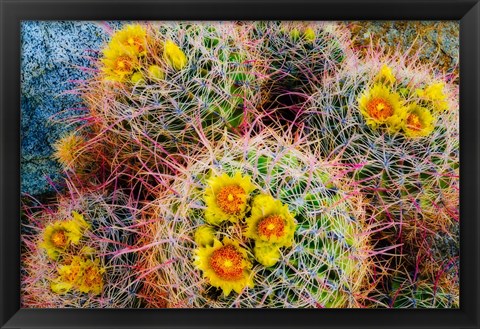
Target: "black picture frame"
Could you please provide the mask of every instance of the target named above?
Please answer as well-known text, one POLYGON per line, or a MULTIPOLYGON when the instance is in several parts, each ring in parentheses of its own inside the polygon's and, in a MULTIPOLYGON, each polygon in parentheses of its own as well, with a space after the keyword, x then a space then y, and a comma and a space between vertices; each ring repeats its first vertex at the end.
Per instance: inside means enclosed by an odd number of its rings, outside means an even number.
POLYGON ((138 0, 83 0, 0 0, 1 24, 1 57, 0 166, 1 178, 0 185, 1 235, 0 258, 0 324, 2 328, 186 328, 192 327, 229 328, 291 328, 295 327, 356 328, 479 328, 479 280, 480 256, 479 194, 480 180, 479 138, 480 8, 479 0, 384 0, 329 0, 325 1, 261 0, 138 0), (460 309, 391 309, 255 310, 163 309, 159 310, 137 309, 106 310, 68 309, 20 309, 20 302, 20 66, 20 21, 25 20, 261 20, 276 19, 289 20, 460 20, 460 112, 461 136, 460 140, 461 216, 460 309))

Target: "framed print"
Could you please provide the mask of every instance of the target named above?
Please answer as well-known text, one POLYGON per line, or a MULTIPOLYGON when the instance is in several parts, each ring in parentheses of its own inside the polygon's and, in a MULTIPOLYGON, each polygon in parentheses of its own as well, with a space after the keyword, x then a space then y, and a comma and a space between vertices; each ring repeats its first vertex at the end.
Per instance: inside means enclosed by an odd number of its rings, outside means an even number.
POLYGON ((2 5, 2 204, 2 285, 1 328, 48 327, 335 327, 419 327, 478 328, 479 227, 478 222, 478 144, 479 12, 478 1, 368 2, 254 2, 164 1, 26 2, 3 0, 2 5))

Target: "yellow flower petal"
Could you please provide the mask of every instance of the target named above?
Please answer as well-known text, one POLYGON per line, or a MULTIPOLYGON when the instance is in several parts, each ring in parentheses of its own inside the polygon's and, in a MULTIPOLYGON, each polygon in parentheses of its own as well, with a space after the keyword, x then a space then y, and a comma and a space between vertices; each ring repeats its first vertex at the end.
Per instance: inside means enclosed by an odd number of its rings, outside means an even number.
POLYGON ((215 232, 213 228, 207 225, 201 225, 195 232, 195 243, 199 246, 203 246, 212 245, 215 239, 215 232))
POLYGON ((384 64, 380 70, 380 71, 376 77, 375 80, 379 82, 384 82, 382 83, 393 85, 396 81, 395 75, 394 75, 392 70, 388 65, 384 64))
POLYGON ((72 211, 72 213, 73 219, 78 226, 85 230, 88 229, 90 229, 90 224, 85 221, 84 216, 75 211, 72 211))
POLYGON ((310 27, 309 27, 305 29, 304 33, 304 37, 306 41, 312 43, 314 42, 316 37, 315 35, 315 31, 310 27))
POLYGON ((39 246, 46 250, 47 254, 51 259, 55 259, 68 248, 71 244, 78 244, 86 230, 90 228, 90 226, 79 213, 73 211, 72 214, 73 218, 69 220, 59 220, 49 223, 44 230, 42 235, 43 235, 42 241, 39 246))
POLYGON ((432 84, 428 86, 424 89, 417 89, 416 92, 417 96, 421 99, 432 104, 433 105, 433 109, 440 112, 448 109, 448 104, 446 95, 444 91, 445 84, 442 82, 438 82, 432 84))
POLYGON ((204 195, 204 199, 207 207, 205 211, 205 219, 209 224, 217 225, 224 221, 237 222, 245 216, 245 214, 248 209, 248 201, 250 194, 255 189, 255 185, 252 184, 249 176, 242 176, 240 172, 237 172, 232 178, 225 173, 220 176, 212 177, 207 181, 208 185, 204 195))
POLYGON ((173 41, 169 40, 168 39, 165 43, 164 48, 164 57, 171 67, 172 67, 176 70, 180 70, 184 68, 187 64, 187 58, 184 53, 173 41))
POLYGON ((298 40, 300 37, 300 32, 297 28, 293 28, 290 32, 290 36, 293 42, 294 41, 298 41, 298 40))
POLYGON ((255 242, 254 253, 255 257, 258 262, 266 267, 270 267, 275 265, 279 260, 281 256, 280 250, 277 246, 267 243, 255 242))
POLYGON ((134 57, 138 56, 142 56, 146 54, 147 40, 147 33, 146 29, 142 26, 138 24, 127 24, 120 30, 114 33, 111 38, 109 45, 110 47, 113 45, 116 47, 122 48, 124 51, 134 57))
POLYGON ((365 91, 359 98, 358 102, 360 111, 366 122, 371 128, 375 129, 381 126, 385 126, 390 132, 395 132, 400 130, 403 121, 406 115, 406 109, 399 94, 391 91, 387 86, 380 84, 376 84, 370 89, 365 91))
POLYGON ((58 282, 52 281, 50 284, 51 290, 55 293, 60 294, 64 294, 68 292, 73 288, 73 284, 68 283, 64 282, 58 282))
POLYGON ((68 230, 65 225, 65 221, 55 221, 48 224, 45 228, 42 234, 42 241, 39 246, 46 251, 49 258, 55 259, 68 248, 71 242, 68 236, 68 230))
POLYGON ((92 293, 96 295, 100 294, 102 292, 104 283, 103 274, 105 273, 105 269, 99 265, 99 259, 92 260, 88 259, 83 264, 83 274, 79 281, 78 290, 85 293, 92 293))
POLYGON ((155 79, 160 80, 164 78, 164 73, 162 69, 157 65, 152 65, 148 68, 149 76, 153 79, 155 79))
POLYGON ((122 46, 116 45, 111 45, 112 48, 104 50, 104 55, 101 61, 102 66, 101 70, 105 77, 105 80, 110 81, 123 82, 132 75, 134 71, 138 69, 140 65, 138 59, 130 54, 131 53, 125 51, 122 46))
POLYGON ((54 143, 53 147, 55 151, 54 156, 63 167, 67 169, 71 169, 74 167, 74 163, 78 156, 80 150, 84 144, 85 140, 74 132, 61 138, 54 143))
POLYGON ((134 84, 136 84, 140 82, 144 82, 143 74, 140 72, 136 72, 131 76, 130 81, 134 84))
POLYGON ((90 225, 85 221, 83 216, 78 213, 74 211, 72 212, 73 218, 73 219, 64 222, 64 226, 67 230, 68 231, 67 235, 69 239, 72 244, 78 244, 80 240, 83 236, 86 230, 90 228, 90 225))
POLYGON ((113 34, 109 43, 103 51, 103 55, 101 59, 101 70, 105 76, 105 80, 110 81, 124 82, 127 78, 131 76, 135 70, 139 68, 139 57, 146 55, 147 39, 147 33, 145 28, 138 24, 130 24, 125 26, 120 30, 113 34))
POLYGON ((428 109, 419 106, 415 104, 408 107, 408 113, 404 122, 402 128, 406 136, 411 138, 418 137, 424 137, 429 135, 433 132, 435 124, 433 116, 428 109))
POLYGON ((61 265, 57 268, 57 272, 59 276, 51 282, 51 287, 52 291, 59 294, 63 294, 69 291, 75 287, 83 274, 83 261, 80 256, 76 256, 70 259, 68 264, 61 265))
POLYGON ((280 200, 276 200, 272 197, 264 194, 260 194, 253 199, 252 206, 251 215, 247 220, 247 226, 245 236, 259 242, 269 243, 270 244, 277 247, 288 247, 292 245, 296 226, 293 215, 289 211, 287 205, 282 204, 280 200))
POLYGON ((204 276, 212 286, 222 289, 224 295, 227 296, 233 291, 240 293, 247 287, 253 288, 253 274, 251 271, 252 265, 248 260, 246 250, 240 247, 238 242, 226 238, 221 242, 215 239, 212 246, 201 247, 195 250, 195 257, 194 264, 202 271, 204 276))
POLYGON ((99 259, 92 260, 90 259, 86 259, 82 256, 75 256, 66 264, 62 265, 57 269, 58 277, 51 282, 51 288, 53 292, 60 294, 65 293, 73 289, 80 292, 87 293, 100 294, 103 288, 103 274, 106 272, 104 268, 100 267, 99 263, 100 263, 99 259))

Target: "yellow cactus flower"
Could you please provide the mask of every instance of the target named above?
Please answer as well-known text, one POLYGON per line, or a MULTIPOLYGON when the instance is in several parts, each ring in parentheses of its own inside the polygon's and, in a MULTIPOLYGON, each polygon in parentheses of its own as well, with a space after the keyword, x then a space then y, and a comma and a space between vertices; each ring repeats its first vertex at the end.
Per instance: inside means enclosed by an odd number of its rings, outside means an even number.
POLYGON ((101 60, 102 67, 101 68, 102 73, 105 75, 105 80, 109 81, 124 82, 127 78, 131 76, 135 70, 139 68, 139 61, 137 57, 131 55, 128 51, 124 49, 121 45, 116 44, 103 50, 103 57, 101 60))
POLYGON ((96 250, 93 248, 89 246, 85 246, 80 250, 80 254, 86 256, 91 256, 95 254, 96 250))
POLYGON ((209 224, 217 225, 224 221, 236 222, 244 217, 247 210, 247 203, 250 193, 255 190, 255 185, 252 184, 249 176, 242 176, 240 172, 237 172, 232 178, 225 173, 220 176, 210 178, 207 182, 208 186, 204 194, 204 199, 207 207, 205 211, 205 219, 209 224))
POLYGON ((140 72, 136 72, 131 76, 130 80, 133 84, 137 84, 143 82, 144 82, 144 78, 142 73, 140 72))
POLYGON ((149 74, 150 78, 160 80, 164 78, 164 73, 162 69, 157 65, 151 65, 148 69, 149 74))
POLYGON ((311 27, 309 27, 305 29, 304 33, 304 37, 306 41, 312 43, 314 42, 316 37, 315 32, 311 27))
POLYGON ((57 270, 59 277, 51 282, 51 287, 52 291, 58 294, 62 294, 66 293, 76 286, 83 275, 84 268, 83 267, 83 259, 79 256, 73 257, 68 265, 63 265, 59 266, 57 270))
POLYGON ((222 289, 224 295, 227 296, 233 291, 240 293, 247 287, 253 288, 254 285, 253 280, 252 265, 248 260, 246 250, 240 247, 236 241, 226 238, 221 242, 215 238, 213 246, 201 247, 195 250, 195 259, 194 264, 203 272, 203 276, 207 279, 210 285, 222 289))
POLYGON ((424 137, 429 135, 433 132, 434 128, 434 118, 428 109, 419 106, 415 104, 408 107, 408 113, 405 120, 403 124, 403 131, 407 137, 424 137))
POLYGON ((103 279, 103 275, 106 270, 102 266, 101 268, 99 259, 98 258, 93 261, 88 258, 83 264, 83 274, 78 283, 78 291, 85 293, 92 293, 96 295, 100 294, 102 291, 104 283, 103 279))
POLYGON ((124 52, 129 54, 134 57, 137 56, 142 56, 146 54, 147 42, 147 33, 146 29, 142 26, 138 24, 128 24, 118 31, 113 34, 109 43, 109 47, 114 47, 121 48, 124 52))
POLYGON ((300 32, 297 28, 293 28, 290 32, 290 36, 293 42, 294 41, 298 41, 298 40, 300 37, 300 32))
POLYGON ((215 232, 213 228, 207 225, 201 225, 195 232, 195 242, 198 246, 202 246, 212 245, 214 241, 215 237, 215 232))
POLYGON ((83 293, 92 293, 96 295, 100 294, 103 288, 103 274, 105 273, 105 269, 99 265, 100 262, 98 258, 92 261, 91 259, 86 259, 80 256, 74 256, 68 264, 59 266, 57 270, 59 276, 51 282, 51 287, 52 291, 58 294, 63 294, 68 292, 73 289, 83 293))
POLYGON ((103 56, 101 60, 102 65, 101 70, 105 76, 105 80, 110 81, 123 82, 132 75, 135 70, 139 68, 139 57, 146 55, 147 41, 147 33, 145 28, 138 24, 129 24, 124 27, 113 35, 108 45, 103 51, 103 56))
POLYGON ((432 103, 435 110, 440 112, 448 109, 448 103, 446 99, 446 95, 444 92, 445 83, 441 82, 431 84, 424 89, 417 89, 416 92, 417 96, 426 101, 432 103))
POLYGON ((392 70, 388 65, 384 64, 377 75, 375 79, 378 82, 384 82, 382 83, 393 85, 396 81, 395 75, 394 75, 392 70))
POLYGON ((264 242, 279 247, 283 246, 288 247, 292 245, 294 233, 296 228, 294 217, 288 210, 288 206, 283 204, 280 200, 275 199, 269 195, 261 194, 254 197, 252 204, 251 216, 247 220, 247 226, 245 234, 246 237, 251 238, 258 242, 264 242))
POLYGON ((74 244, 74 245, 78 244, 86 229, 90 227, 88 223, 84 220, 83 216, 74 211, 73 214, 73 218, 69 220, 60 221, 55 221, 47 225, 43 233, 43 239, 39 246, 44 249, 45 249, 49 258, 55 259, 71 245, 74 244))
POLYGON ((71 241, 69 241, 67 234, 68 232, 64 225, 66 221, 56 221, 47 225, 43 232, 43 239, 41 243, 40 242, 40 247, 46 250, 48 257, 52 259, 56 259, 60 253, 61 253, 70 245, 71 241))
POLYGON ((395 132, 401 129, 402 122, 406 114, 406 110, 399 94, 391 91, 388 87, 382 84, 376 84, 370 89, 365 91, 359 98, 359 108, 367 124, 371 127, 375 129, 381 126, 385 125, 390 132, 395 132))
POLYGON ((187 64, 187 58, 183 51, 172 41, 168 39, 165 43, 164 48, 164 57, 171 67, 172 67, 176 70, 180 70, 184 68, 187 64))
POLYGON ((86 230, 90 229, 90 224, 86 222, 83 216, 77 212, 72 210, 72 214, 73 218, 69 220, 65 221, 65 226, 68 231, 68 236, 70 240, 73 244, 78 244, 78 243, 83 236, 86 230))
POLYGON ((61 138, 53 144, 54 151, 53 155, 62 166, 66 169, 70 169, 70 170, 74 168, 75 162, 78 158, 80 149, 85 145, 85 140, 74 132, 73 132, 61 138))
POLYGON ((258 262, 266 267, 270 267, 275 265, 279 261, 281 254, 278 246, 273 245, 266 243, 256 242, 254 248, 254 253, 255 257, 258 262))

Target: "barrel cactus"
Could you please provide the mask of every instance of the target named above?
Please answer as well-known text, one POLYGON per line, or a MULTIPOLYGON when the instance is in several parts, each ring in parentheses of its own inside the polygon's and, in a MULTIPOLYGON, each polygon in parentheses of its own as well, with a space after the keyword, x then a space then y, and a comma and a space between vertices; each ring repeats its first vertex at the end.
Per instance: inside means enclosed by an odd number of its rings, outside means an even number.
POLYGON ((239 32, 234 23, 177 23, 173 22, 157 23, 153 22, 146 24, 129 24, 114 32, 102 52, 98 61, 98 72, 78 88, 88 107, 87 123, 101 126, 100 135, 110 140, 116 151, 110 160, 114 166, 127 166, 137 172, 146 173, 164 172, 172 168, 165 164, 165 158, 169 158, 171 162, 180 161, 175 155, 188 153, 197 146, 198 140, 218 138, 217 132, 225 127, 237 132, 242 123, 246 123, 260 97, 258 91, 256 69, 252 62, 252 53, 245 49, 244 37, 239 32))
MULTIPOLYGON (((459 157, 458 104, 457 100, 458 87, 448 82, 447 77, 435 76, 430 68, 421 65, 413 59, 399 61, 397 57, 390 58, 373 58, 363 63, 353 63, 345 66, 343 71, 323 84, 317 86, 317 92, 312 95, 305 117, 305 123, 316 137, 323 156, 330 158, 338 158, 352 167, 352 174, 364 187, 365 192, 385 206, 387 211, 396 207, 413 210, 423 207, 430 213, 437 213, 436 207, 448 203, 452 212, 458 207, 458 165, 459 157)), ((454 216, 444 216, 444 226, 453 222, 454 216)))
POLYGON ((136 219, 132 204, 128 197, 119 191, 115 194, 107 197, 101 194, 76 194, 73 189, 69 196, 59 196, 54 204, 36 206, 32 203, 25 204, 22 240, 22 283, 21 292, 22 306, 29 308, 121 308, 138 307, 136 292, 138 288, 134 267, 136 255, 128 250, 135 242, 135 231, 132 227, 136 219))
POLYGON ((255 136, 237 139, 227 133, 220 141, 204 147, 210 151, 192 158, 185 170, 175 178, 170 190, 149 205, 153 224, 147 226, 145 235, 150 238, 142 244, 151 246, 141 257, 140 273, 154 273, 144 285, 155 288, 162 294, 146 296, 147 303, 155 303, 155 297, 162 300, 168 307, 246 307, 250 308, 329 307, 358 307, 367 302, 367 297, 375 285, 371 283, 371 273, 376 266, 363 207, 363 200, 342 176, 340 169, 331 164, 323 162, 301 141, 292 144, 292 139, 279 137, 274 131, 265 131, 255 136))
POLYGON ((405 249, 398 265, 398 270, 391 283, 389 292, 382 299, 391 307, 400 308, 460 308, 460 302, 459 294, 460 288, 459 276, 460 264, 460 253, 459 226, 455 225, 447 230, 440 230, 434 234, 426 235, 422 229, 417 230, 419 237, 415 240, 410 238, 405 245, 405 249))
POLYGON ((398 254, 408 253, 413 260, 403 262, 401 271, 422 270, 429 262, 416 263, 415 259, 428 257, 432 245, 424 241, 434 239, 440 234, 448 234, 453 242, 459 239, 454 232, 459 220, 459 131, 458 86, 450 82, 449 77, 433 72, 432 68, 419 63, 414 55, 408 58, 399 55, 392 57, 382 57, 375 53, 363 62, 351 62, 336 76, 317 86, 317 91, 312 96, 303 120, 319 142, 316 146, 326 158, 336 158, 350 166, 351 175, 358 182, 373 208, 383 210, 376 220, 391 223, 390 237, 392 245, 399 244, 398 254))

